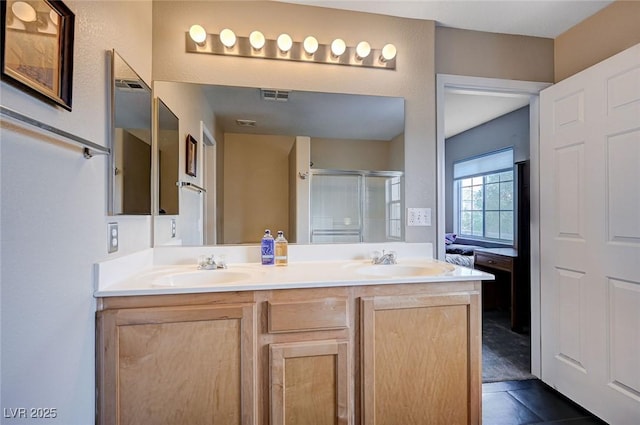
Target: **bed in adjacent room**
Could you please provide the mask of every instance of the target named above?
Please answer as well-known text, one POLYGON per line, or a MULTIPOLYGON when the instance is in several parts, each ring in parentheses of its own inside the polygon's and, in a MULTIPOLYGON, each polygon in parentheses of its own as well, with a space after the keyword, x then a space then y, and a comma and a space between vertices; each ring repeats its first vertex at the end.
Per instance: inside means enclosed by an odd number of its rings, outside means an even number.
POLYGON ((474 266, 474 251, 477 247, 469 245, 452 244, 446 246, 446 262, 466 267, 473 268, 474 266))
POLYGON ((447 233, 445 236, 446 252, 445 261, 449 263, 470 268, 474 268, 474 251, 478 246, 454 243, 456 239, 456 234, 447 233))

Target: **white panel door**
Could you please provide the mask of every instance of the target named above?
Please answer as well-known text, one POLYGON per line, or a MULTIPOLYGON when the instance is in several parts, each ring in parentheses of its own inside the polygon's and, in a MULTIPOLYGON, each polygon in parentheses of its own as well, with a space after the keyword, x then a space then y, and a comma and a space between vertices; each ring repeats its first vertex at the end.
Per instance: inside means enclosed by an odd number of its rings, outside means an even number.
POLYGON ((542 377, 544 381, 611 424, 640 424, 640 44, 541 92, 540 184, 542 377))

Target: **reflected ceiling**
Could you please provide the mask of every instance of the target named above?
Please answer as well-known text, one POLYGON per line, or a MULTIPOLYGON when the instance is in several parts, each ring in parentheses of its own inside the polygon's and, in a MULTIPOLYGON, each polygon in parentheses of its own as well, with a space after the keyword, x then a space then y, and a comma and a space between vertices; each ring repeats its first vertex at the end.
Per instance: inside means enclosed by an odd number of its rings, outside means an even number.
POLYGON ((289 91, 287 101, 273 100, 263 100, 262 89, 221 86, 203 86, 204 92, 215 115, 224 132, 236 133, 293 135, 320 138, 380 140, 390 140, 404 132, 404 102, 403 98, 296 91, 289 91), (238 126, 236 120, 255 121, 255 127, 238 126))

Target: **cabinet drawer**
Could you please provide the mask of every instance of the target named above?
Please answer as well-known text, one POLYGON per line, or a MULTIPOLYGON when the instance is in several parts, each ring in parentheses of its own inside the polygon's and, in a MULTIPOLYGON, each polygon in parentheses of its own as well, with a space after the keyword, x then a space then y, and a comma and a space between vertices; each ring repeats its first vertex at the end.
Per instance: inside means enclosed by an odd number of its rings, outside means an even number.
POLYGON ((294 332, 335 329, 344 329, 348 327, 347 308, 347 299, 319 299, 318 300, 283 302, 268 302, 268 331, 271 333, 294 332))
POLYGON ((513 267, 513 259, 509 257, 499 256, 488 254, 475 252, 475 263, 477 266, 486 267, 494 269, 498 269, 508 271, 512 271, 513 267))

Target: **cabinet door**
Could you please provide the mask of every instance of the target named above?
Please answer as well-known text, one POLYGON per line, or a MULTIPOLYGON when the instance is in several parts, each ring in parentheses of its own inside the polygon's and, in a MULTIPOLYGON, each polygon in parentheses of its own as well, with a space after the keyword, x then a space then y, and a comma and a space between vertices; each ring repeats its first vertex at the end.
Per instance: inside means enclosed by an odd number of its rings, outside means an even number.
POLYGON ((271 406, 271 425, 351 425, 352 418, 349 384, 351 376, 348 358, 348 342, 331 340, 307 342, 275 344, 270 344, 271 406))
POLYGON ((252 425, 256 423, 256 322, 255 305, 245 305, 168 307, 110 310, 98 312, 99 424, 137 425, 146 424, 233 424, 252 425))
POLYGON ((427 424, 459 425, 480 423, 481 389, 481 351, 479 295, 473 292, 456 294, 404 296, 376 296, 361 299, 362 408, 363 424, 368 425, 427 424))

